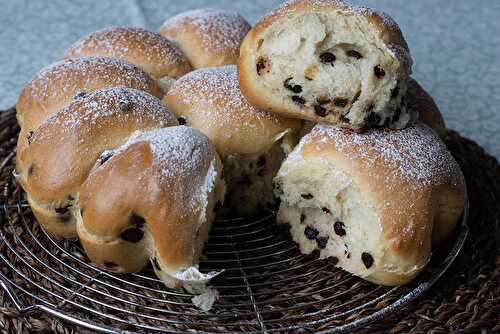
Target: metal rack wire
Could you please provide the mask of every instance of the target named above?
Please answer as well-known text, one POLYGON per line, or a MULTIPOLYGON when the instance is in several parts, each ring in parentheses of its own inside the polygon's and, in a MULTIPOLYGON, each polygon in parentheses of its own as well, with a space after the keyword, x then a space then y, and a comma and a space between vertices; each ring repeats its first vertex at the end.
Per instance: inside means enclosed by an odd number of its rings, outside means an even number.
POLYGON ((364 326, 386 314, 394 312, 418 297, 438 280, 451 264, 463 245, 468 231, 466 223, 467 211, 453 235, 427 268, 414 282, 406 286, 390 288, 374 285, 340 270, 327 260, 320 260, 316 254, 302 255, 298 248, 276 222, 272 213, 253 221, 242 219, 220 220, 215 223, 200 266, 202 271, 224 269, 224 273, 211 283, 220 292, 220 298, 209 312, 199 311, 191 302, 192 295, 183 291, 165 288, 149 268, 138 274, 122 275, 106 272, 90 264, 77 240, 56 240, 44 232, 34 220, 29 207, 24 201, 22 192, 12 177, 16 132, 14 115, 0 119, 0 175, 1 179, 0 248, 0 284, 20 312, 46 312, 70 322, 105 333, 130 332, 154 332, 180 333, 189 331, 208 332, 293 332, 302 329, 321 332, 342 333, 364 326))

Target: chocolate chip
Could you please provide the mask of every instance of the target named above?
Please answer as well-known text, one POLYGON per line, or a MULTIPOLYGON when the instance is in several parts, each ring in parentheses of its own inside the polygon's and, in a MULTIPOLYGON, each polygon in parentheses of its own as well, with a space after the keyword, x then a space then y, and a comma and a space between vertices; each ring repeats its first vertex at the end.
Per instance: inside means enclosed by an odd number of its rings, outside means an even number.
POLYGON ((307 76, 305 76, 305 79, 309 81, 312 81, 314 79, 307 76))
POLYGON ((395 111, 394 116, 393 114, 392 121, 393 123, 397 122, 400 118, 401 114, 401 108, 397 108, 395 111))
POLYGON ((316 240, 318 247, 318 248, 322 249, 326 248, 329 238, 327 237, 318 237, 316 240))
POLYGON ((132 103, 128 102, 130 101, 121 100, 118 104, 119 109, 125 112, 130 111, 132 107, 132 103))
MULTIPOLYGON (((258 75, 261 75, 264 69, 265 70, 268 66, 268 61, 262 57, 259 57, 256 64, 256 70, 258 75)), ((269 73, 269 69, 268 68, 266 72, 269 73)))
POLYGON ((327 110, 325 108, 320 105, 316 105, 314 106, 315 112, 316 114, 321 117, 326 117, 328 114, 327 110))
POLYGON ((303 223, 305 221, 306 217, 304 214, 301 214, 300 218, 300 222, 303 223))
POLYGON ((32 142, 32 138, 34 134, 34 132, 33 131, 29 131, 27 137, 26 136, 29 146, 32 142))
POLYGON ((274 187, 276 191, 279 195, 282 195, 283 193, 282 187, 280 183, 274 183, 274 187))
POLYGON ((284 82, 284 87, 288 89, 297 94, 302 92, 302 88, 300 85, 290 84, 290 82, 293 78, 291 77, 289 78, 287 78, 284 82))
POLYGON ((185 116, 181 116, 177 118, 177 119, 179 123, 179 125, 186 125, 187 122, 187 118, 185 116))
POLYGON ((374 260, 372 256, 369 253, 363 252, 361 256, 362 261, 367 269, 368 269, 373 266, 374 260))
POLYGON ((113 262, 104 262, 104 266, 110 269, 114 269, 114 268, 118 267, 118 264, 117 264, 113 262))
POLYGON ((345 254, 347 259, 350 259, 351 255, 351 253, 346 250, 345 249, 344 254, 345 254))
POLYGON ((129 218, 130 221, 132 225, 138 228, 142 228, 146 222, 144 218, 139 215, 135 214, 137 213, 132 212, 129 218))
POLYGON ((315 240, 319 234, 319 232, 315 229, 308 226, 305 227, 304 233, 307 239, 311 240, 315 240))
POLYGON ((345 236, 346 234, 346 232, 344 228, 345 226, 343 222, 338 221, 334 223, 334 229, 335 233, 339 236, 345 236))
POLYGON ((331 63, 333 66, 333 63, 336 59, 335 55, 333 53, 327 52, 323 52, 325 53, 320 54, 319 58, 322 63, 331 63))
POLYGON ((396 86, 395 88, 391 90, 391 98, 396 98, 399 94, 399 86, 396 86))
POLYGON ((385 72, 383 68, 382 68, 378 65, 374 67, 374 73, 376 77, 380 79, 384 77, 386 73, 385 72))
POLYGON ((348 104, 348 100, 344 98, 335 98, 334 100, 334 104, 335 106, 343 108, 347 106, 348 104))
POLYGON ((34 173, 33 172, 34 166, 32 165, 28 168, 27 173, 27 175, 30 176, 34 173))
POLYGON ((265 156, 260 156, 257 162, 257 166, 261 167, 265 165, 266 161, 266 160, 265 156))
POLYGON ((328 208, 324 207, 322 207, 322 211, 326 213, 330 213, 330 210, 328 208))
POLYGON ((140 241, 143 237, 145 232, 138 228, 130 228, 120 233, 120 238, 124 240, 132 243, 136 243, 140 241))
POLYGON ((305 199, 309 199, 308 200, 313 198, 313 195, 309 193, 310 194, 301 194, 301 197, 305 199))
POLYGON ((75 95, 73 98, 75 99, 77 98, 81 98, 85 97, 87 93, 85 91, 81 91, 76 94, 75 95))
POLYGON ((256 70, 259 76, 261 74, 261 70, 265 68, 264 60, 261 58, 259 58, 256 64, 256 70))
POLYGON ((291 97, 293 102, 294 102, 299 105, 302 106, 305 104, 305 99, 300 96, 296 95, 295 95, 291 97))
POLYGON ((75 199, 70 193, 67 197, 68 201, 74 201, 75 199))
POLYGON ((360 59, 364 57, 358 52, 354 50, 350 50, 346 52, 347 56, 352 57, 358 59, 360 59))

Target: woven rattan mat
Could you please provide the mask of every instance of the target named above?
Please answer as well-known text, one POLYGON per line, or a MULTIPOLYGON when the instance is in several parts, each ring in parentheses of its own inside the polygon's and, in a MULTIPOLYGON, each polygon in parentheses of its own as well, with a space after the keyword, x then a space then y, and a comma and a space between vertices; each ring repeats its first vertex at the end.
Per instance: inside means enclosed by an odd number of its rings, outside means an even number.
MULTIPOLYGON (((419 300, 400 312, 368 326, 357 333, 500 333, 500 233, 499 229, 500 195, 500 166, 496 160, 485 152, 482 148, 472 141, 462 137, 454 131, 448 130, 442 134, 447 145, 460 164, 467 180, 470 204, 470 213, 469 220, 470 234, 463 250, 453 265, 434 287, 419 300)), ((0 333, 85 333, 89 331, 68 324, 41 313, 30 314, 26 317, 19 314, 1 289, 0 294, 0 333)), ((15 138, 2 138, 2 140, 15 140, 15 138)))

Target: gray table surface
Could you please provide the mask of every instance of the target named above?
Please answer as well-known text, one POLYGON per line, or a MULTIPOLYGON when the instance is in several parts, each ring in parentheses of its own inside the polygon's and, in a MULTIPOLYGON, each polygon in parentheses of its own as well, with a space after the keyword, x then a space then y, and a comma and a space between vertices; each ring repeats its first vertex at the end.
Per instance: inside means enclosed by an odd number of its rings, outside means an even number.
MULTIPOLYGON (((489 152, 500 159, 500 0, 354 0, 355 3, 374 7, 386 11, 398 21, 410 46, 415 63, 413 68, 414 76, 432 94, 443 113, 448 126, 475 140, 489 152)), ((142 1, 136 0, 81 0, 75 1, 53 0, 0 0, 0 109, 5 109, 15 104, 20 89, 40 68, 59 59, 70 44, 86 33, 111 25, 123 25, 142 26, 156 31, 165 19, 172 15, 187 9, 210 7, 235 9, 253 23, 264 13, 282 1, 276 0, 183 0, 179 1, 157 0, 142 1)))

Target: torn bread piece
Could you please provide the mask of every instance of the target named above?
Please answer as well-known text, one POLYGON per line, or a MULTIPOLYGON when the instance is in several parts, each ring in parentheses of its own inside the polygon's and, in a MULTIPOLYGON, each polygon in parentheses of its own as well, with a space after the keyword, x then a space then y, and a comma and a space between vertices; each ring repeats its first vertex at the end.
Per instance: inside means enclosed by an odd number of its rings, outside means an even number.
POLYGON ((260 109, 291 117, 317 122, 335 123, 359 132, 374 127, 404 128, 415 119, 406 105, 405 99, 412 62, 408 47, 398 26, 388 15, 366 8, 353 6, 342 0, 295 0, 285 2, 282 6, 262 18, 249 32, 242 43, 238 67, 241 90, 251 104, 260 109))
POLYGON ((419 123, 411 127, 398 131, 375 129, 360 134, 329 124, 318 124, 304 138, 284 162, 275 179, 276 192, 281 201, 278 217, 279 223, 288 224, 294 241, 298 243, 302 253, 309 254, 315 250, 319 250, 321 258, 333 258, 338 267, 374 283, 391 286, 407 283, 419 274, 430 259, 432 246, 440 242, 452 231, 464 209, 465 195, 465 181, 459 166, 436 133, 424 124, 419 123))

